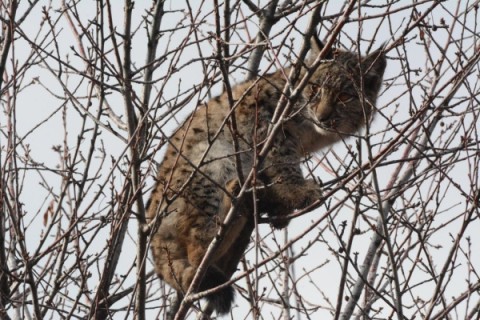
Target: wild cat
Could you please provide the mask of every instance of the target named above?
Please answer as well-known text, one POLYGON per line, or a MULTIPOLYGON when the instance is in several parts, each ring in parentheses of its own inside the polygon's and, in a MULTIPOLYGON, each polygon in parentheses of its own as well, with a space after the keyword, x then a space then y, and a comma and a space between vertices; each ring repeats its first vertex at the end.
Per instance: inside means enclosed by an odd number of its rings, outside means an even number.
MULTIPOLYGON (((169 140, 166 154, 158 169, 157 181, 149 202, 147 218, 151 221, 157 216, 158 227, 152 235, 151 244, 156 274, 180 293, 186 292, 208 247, 226 216, 239 189, 238 171, 246 177, 254 165, 255 152, 261 149, 286 82, 287 71, 279 71, 236 85, 232 90, 236 128, 235 132, 226 124, 232 109, 226 92, 196 108, 169 140)), ((331 50, 316 70, 275 137, 271 148, 256 171, 258 188, 256 203, 257 212, 276 218, 271 220, 274 228, 286 227, 289 220, 281 218, 294 210, 303 208, 322 197, 321 187, 313 180, 305 179, 301 170, 301 161, 310 153, 315 152, 355 133, 368 123, 374 111, 386 64, 386 58, 381 49, 363 58, 349 51, 331 50)), ((234 272, 249 242, 253 228, 253 205, 248 201, 238 204, 234 222, 230 225, 199 287, 200 292, 227 282, 234 272)), ((218 314, 228 313, 234 298, 234 289, 230 285, 207 296, 218 314)), ((313 60, 324 47, 317 37, 312 37, 309 62, 313 60)))

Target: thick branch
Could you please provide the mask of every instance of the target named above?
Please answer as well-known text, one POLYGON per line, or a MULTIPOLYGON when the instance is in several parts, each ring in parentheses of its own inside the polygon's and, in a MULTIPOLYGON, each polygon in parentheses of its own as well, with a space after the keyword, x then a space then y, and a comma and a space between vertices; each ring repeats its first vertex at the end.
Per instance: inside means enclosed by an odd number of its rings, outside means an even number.
POLYGON ((258 73, 259 66, 263 56, 264 51, 267 47, 266 43, 270 33, 270 31, 275 22, 274 17, 279 0, 272 0, 266 9, 261 10, 260 21, 260 27, 255 40, 254 46, 255 48, 252 52, 247 63, 247 68, 248 72, 247 79, 252 79, 256 77, 258 73))

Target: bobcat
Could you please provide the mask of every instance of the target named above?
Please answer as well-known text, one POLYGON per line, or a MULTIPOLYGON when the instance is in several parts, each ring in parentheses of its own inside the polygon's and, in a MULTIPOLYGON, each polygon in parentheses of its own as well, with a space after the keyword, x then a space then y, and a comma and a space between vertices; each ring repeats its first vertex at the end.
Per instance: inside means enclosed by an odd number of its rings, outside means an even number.
MULTIPOLYGON (((158 229, 154 228, 151 242, 156 274, 181 294, 187 290, 208 247, 226 216, 239 189, 238 171, 246 177, 254 164, 255 151, 261 149, 286 82, 285 72, 277 72, 236 85, 232 91, 235 104, 234 112, 237 129, 234 135, 226 122, 231 113, 227 92, 196 108, 170 139, 164 160, 159 166, 157 182, 148 203, 147 218, 151 221, 156 218, 158 229), (236 168, 238 162, 242 168, 236 168)), ((257 169, 257 213, 267 214, 271 219, 274 228, 284 228, 289 220, 281 218, 296 209, 303 208, 323 196, 319 184, 302 176, 301 161, 307 155, 357 132, 371 118, 386 66, 386 58, 380 49, 361 59, 355 53, 339 50, 332 50, 316 70, 275 137, 271 148, 257 169)), ((202 281, 198 290, 203 291, 225 283, 232 275, 249 242, 253 228, 253 201, 235 205, 240 207, 202 281)), ((230 285, 207 296, 219 315, 229 312, 234 298, 234 289, 230 285)), ((318 38, 312 37, 309 61, 313 61, 323 47, 318 38)))

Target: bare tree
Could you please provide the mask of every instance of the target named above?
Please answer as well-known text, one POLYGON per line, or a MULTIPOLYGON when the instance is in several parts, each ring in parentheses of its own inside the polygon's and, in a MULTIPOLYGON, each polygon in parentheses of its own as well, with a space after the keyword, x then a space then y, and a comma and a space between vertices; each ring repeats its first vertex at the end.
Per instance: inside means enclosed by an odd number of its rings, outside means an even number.
MULTIPOLYGON (((109 318, 166 319, 175 302, 173 291, 154 275, 149 252, 151 226, 145 220, 145 206, 169 136, 196 106, 225 91, 231 92, 237 83, 294 65, 286 95, 293 99, 305 84, 298 73, 307 52, 309 36, 316 31, 329 46, 364 54, 384 45, 388 65, 375 119, 365 132, 311 157, 304 164, 305 173, 322 182, 326 199, 305 210, 292 212, 293 223, 284 231, 273 231, 260 216, 247 251, 230 282, 238 289, 236 304, 228 319, 480 319, 480 202, 479 179, 480 51, 479 0, 452 1, 330 1, 314 0, 292 1, 128 1, 32 1, 0 0, 0 105, 0 317, 6 319, 109 318)), ((200 299, 205 295, 189 289, 182 303, 177 301, 178 317, 209 319, 211 311, 200 299)), ((214 240, 203 262, 216 253, 214 240)), ((286 107, 287 100, 280 102, 278 110, 286 107)))

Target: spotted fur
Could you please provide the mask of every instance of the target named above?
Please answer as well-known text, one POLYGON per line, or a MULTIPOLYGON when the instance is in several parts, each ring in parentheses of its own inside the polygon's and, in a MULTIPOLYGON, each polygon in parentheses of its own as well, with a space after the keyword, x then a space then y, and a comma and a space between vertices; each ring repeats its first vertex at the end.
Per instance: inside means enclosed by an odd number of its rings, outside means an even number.
MULTIPOLYGON (((263 77, 236 85, 232 91, 235 107, 234 111, 237 129, 233 135, 227 121, 232 110, 226 93, 198 106, 169 140, 169 144, 164 160, 159 166, 157 182, 150 199, 148 209, 148 219, 152 222, 156 218, 158 228, 154 228, 151 244, 156 271, 160 278, 181 293, 187 290, 208 246, 216 234, 232 204, 232 198, 239 191, 238 171, 247 176, 253 166, 255 150, 260 150, 265 140, 282 91, 285 86, 287 72, 276 72, 263 77), (236 167, 236 158, 240 158, 241 168, 236 167)), ((278 218, 271 221, 274 228, 286 227, 289 220, 280 218, 297 209, 303 208, 323 196, 319 184, 303 177, 300 165, 305 156, 355 133, 369 121, 373 112, 387 60, 380 50, 360 59, 355 53, 337 50, 330 52, 325 60, 317 69, 300 97, 285 120, 281 131, 276 135, 269 153, 257 169, 258 192, 257 213, 278 218)), ((210 289, 227 281, 235 271, 239 260, 247 247, 253 230, 252 203, 236 204, 240 206, 234 221, 229 227, 200 286, 200 290, 210 289)), ((235 294, 230 286, 208 296, 219 314, 229 312, 235 294)), ((320 52, 321 44, 316 38, 312 41, 311 60, 320 52)))

